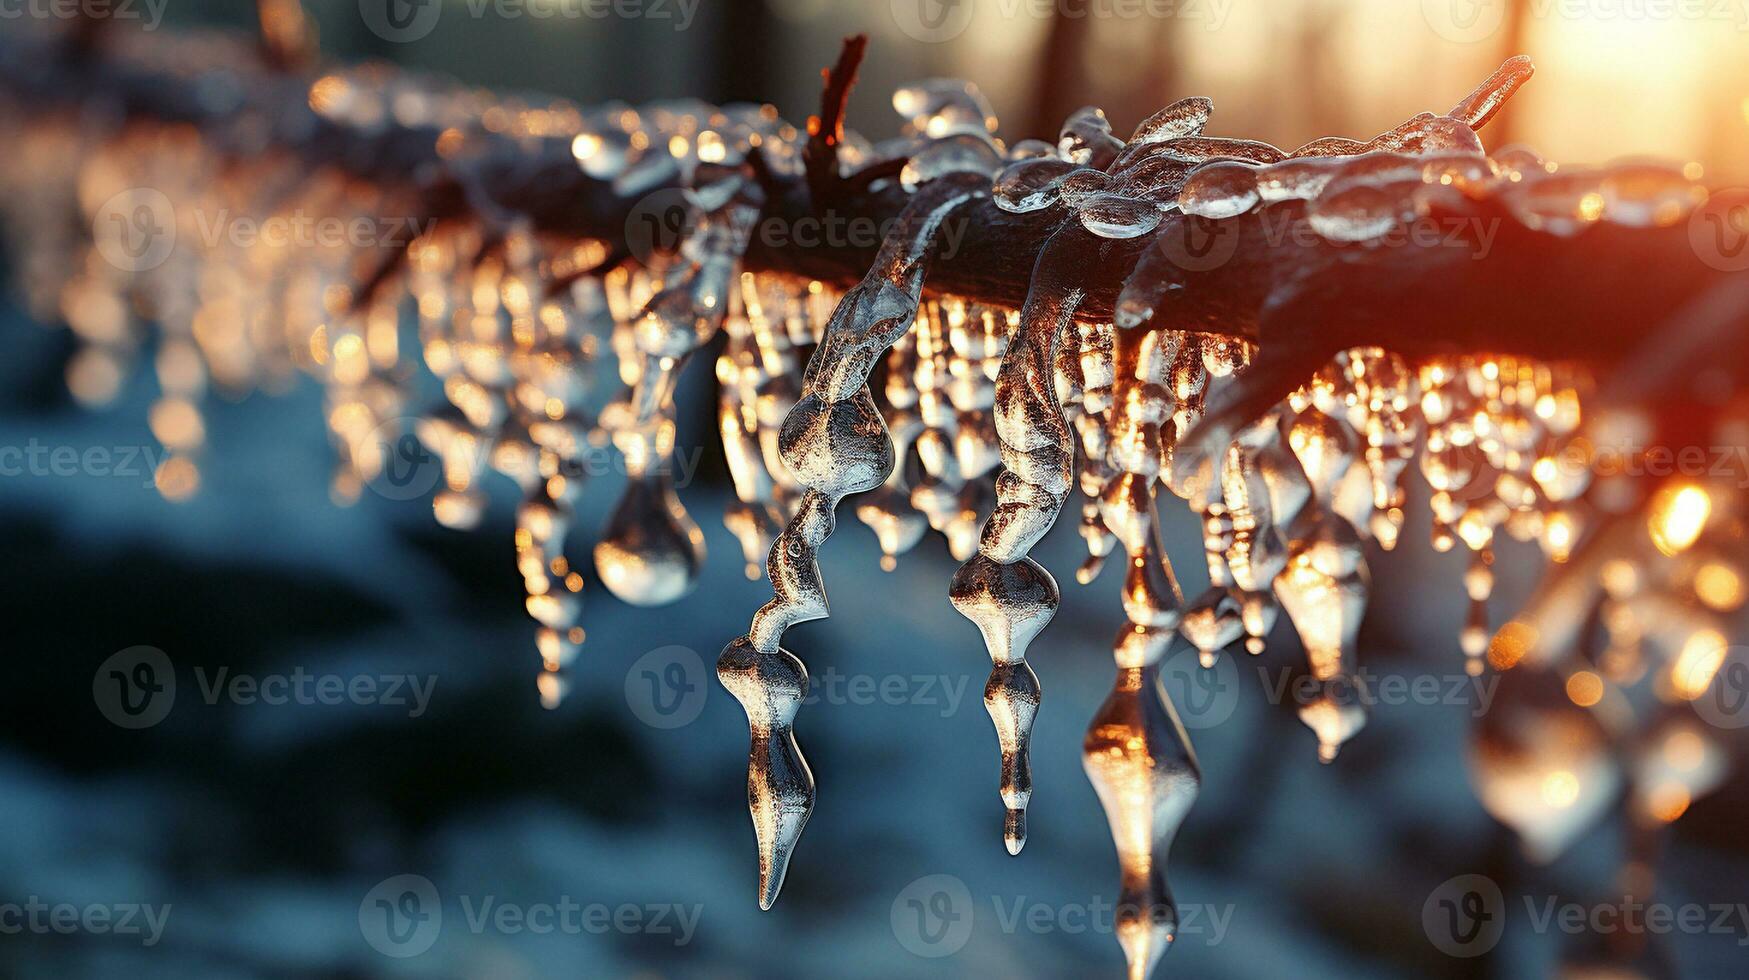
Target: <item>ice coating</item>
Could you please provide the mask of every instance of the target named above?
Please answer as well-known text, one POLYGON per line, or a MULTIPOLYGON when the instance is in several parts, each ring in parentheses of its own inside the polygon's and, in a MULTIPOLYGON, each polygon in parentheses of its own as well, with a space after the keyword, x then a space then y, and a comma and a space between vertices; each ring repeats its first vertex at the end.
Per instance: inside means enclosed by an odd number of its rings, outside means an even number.
POLYGON ((1227 218, 1249 211, 1261 201, 1258 168, 1235 162, 1209 165, 1196 171, 1181 189, 1178 201, 1179 208, 1186 214, 1212 218, 1227 218))
MULTIPOLYGON (((1706 192, 1677 167, 1629 162, 1599 171, 1561 171, 1514 147, 1490 159, 1476 134, 1532 75, 1531 61, 1521 56, 1508 61, 1446 115, 1421 114, 1365 143, 1332 136, 1308 143, 1285 159, 1269 159, 1268 150, 1227 150, 1225 155, 1259 165, 1249 172, 1234 162, 1207 163, 1187 179, 1176 203, 1185 213, 1216 219, 1232 218, 1273 202, 1308 201, 1307 221, 1323 238, 1336 243, 1370 243, 1438 208, 1460 207, 1464 197, 1499 196, 1524 225, 1558 235, 1574 235, 1600 221, 1639 227, 1665 227, 1683 220, 1706 200, 1706 192)), ((1163 142, 1164 152, 1196 162, 1214 157, 1216 141, 1204 139, 1163 142)))
POLYGON ((893 108, 906 119, 911 132, 933 138, 940 138, 962 133, 970 133, 985 136, 997 130, 997 119, 990 104, 975 84, 961 79, 933 78, 913 83, 895 90, 892 99, 893 108))
POLYGON ((1138 125, 1130 139, 1131 144, 1144 144, 1200 135, 1209 120, 1213 110, 1212 101, 1204 97, 1191 97, 1177 101, 1160 110, 1138 125))
POLYGON ((718 662, 718 676, 747 712, 752 739, 749 757, 749 801, 758 847, 760 905, 767 910, 776 900, 792 853, 814 803, 814 782, 792 733, 795 712, 807 690, 807 673, 800 661, 777 645, 789 626, 828 615, 827 601, 817 563, 818 550, 834 528, 836 504, 846 495, 869 491, 884 483, 894 464, 893 445, 866 383, 875 361, 912 326, 937 231, 952 211, 985 193, 987 178, 952 175, 926 183, 914 194, 863 282, 847 293, 832 316, 805 373, 800 399, 784 421, 779 448, 787 470, 803 490, 798 510, 773 545, 766 564, 775 596, 755 614, 749 634, 728 644, 718 662))
POLYGON ((1001 172, 995 184, 994 197, 999 207, 1014 213, 1023 213, 1047 207, 1055 203, 1058 197, 1057 188, 1063 178, 1076 169, 1076 165, 1068 161, 1052 158, 1028 158, 1013 163, 1001 172))
POLYGON ((998 506, 984 527, 980 552, 1006 564, 1022 558, 1052 526, 1073 484, 1074 441, 1057 394, 1055 366, 1058 346, 1065 334, 1074 329, 1074 315, 1081 298, 1076 271, 1096 245, 1074 225, 1059 230, 1041 253, 1017 333, 1003 361, 996 389, 995 420, 1005 472, 997 481, 998 506))
POLYGON ((1103 111, 1096 107, 1088 106, 1074 111, 1064 125, 1059 136, 1058 151, 1063 157, 1079 165, 1102 169, 1115 158, 1124 144, 1112 134, 1110 123, 1103 111))
POLYGON ((932 141, 920 151, 910 157, 901 173, 901 181, 908 191, 921 183, 951 173, 969 173, 988 176, 1002 161, 1002 156, 987 135, 962 133, 932 141))

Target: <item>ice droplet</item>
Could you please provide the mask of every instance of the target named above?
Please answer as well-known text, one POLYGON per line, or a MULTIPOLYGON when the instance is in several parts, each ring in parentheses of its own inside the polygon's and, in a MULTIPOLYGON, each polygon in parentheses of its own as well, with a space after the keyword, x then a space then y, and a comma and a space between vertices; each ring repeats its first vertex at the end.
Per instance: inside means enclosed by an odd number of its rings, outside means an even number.
POLYGON ((1101 194, 1083 203, 1077 211, 1084 228, 1098 236, 1110 239, 1132 239, 1146 234, 1157 228, 1163 217, 1163 211, 1153 203, 1112 194, 1101 194))
POLYGON ((1109 121, 1100 108, 1089 106, 1077 110, 1064 122, 1058 143, 1059 152, 1064 158, 1080 165, 1102 170, 1117 156, 1123 145, 1112 133, 1109 121))
POLYGON ((1215 666, 1217 654, 1241 638, 1245 633, 1241 603, 1231 590, 1214 585, 1185 608, 1179 631, 1199 652, 1202 666, 1207 668, 1215 666))
POLYGON ((1335 242, 1360 243, 1377 239, 1401 224, 1413 219, 1416 214, 1415 200, 1411 193, 1422 183, 1418 181, 1379 185, 1368 183, 1354 184, 1339 190, 1332 186, 1310 203, 1307 212, 1307 221, 1322 237, 1335 242))
POLYGON ((1510 185, 1503 191, 1502 200, 1518 219, 1528 227, 1559 236, 1573 236, 1589 228, 1600 220, 1604 214, 1603 174, 1596 171, 1564 169, 1554 174, 1547 174, 1510 185))
POLYGON ((620 600, 636 606, 660 606, 675 601, 692 591, 705 558, 703 533, 682 508, 673 489, 671 477, 664 474, 639 478, 629 482, 624 495, 611 515, 594 550, 594 563, 604 585, 620 600))
POLYGON ((1001 155, 986 136, 961 133, 952 136, 934 140, 910 158, 901 172, 901 182, 908 191, 922 183, 952 173, 991 174, 1001 165, 1001 155))
POLYGON ((1258 168, 1239 163, 1215 163, 1200 168, 1189 176, 1178 196, 1178 208, 1186 214, 1216 219, 1233 217, 1251 210, 1260 201, 1258 168))
POLYGON ((1355 640, 1365 609, 1368 589, 1360 539, 1348 521, 1329 513, 1312 513, 1296 528, 1287 566, 1275 580, 1275 593, 1295 626, 1305 647, 1313 679, 1323 686, 1319 696, 1300 707, 1299 716, 1318 738, 1320 760, 1332 762, 1342 745, 1365 725, 1364 688, 1355 673, 1355 640))
POLYGON ((1212 115, 1213 101, 1205 97, 1189 97, 1173 103, 1155 113, 1137 126, 1130 140, 1130 144, 1145 144, 1186 137, 1200 135, 1212 115))
POLYGON ((994 200, 1003 210, 1015 213, 1024 213, 1052 206, 1058 199, 1058 186, 1069 173, 1077 169, 1077 165, 1058 159, 1027 159, 1011 164, 1000 173, 994 186, 994 200))
POLYGON ((1633 227, 1667 227, 1686 219, 1695 208, 1705 203, 1707 192, 1703 187, 1688 179, 1679 168, 1649 164, 1614 166, 1604 178, 1601 189, 1606 219, 1613 223, 1633 227))
POLYGON ((997 129, 997 119, 990 104, 975 84, 965 80, 944 78, 930 78, 898 88, 892 96, 892 105, 899 114, 906 118, 912 131, 934 139, 965 133, 987 136, 997 129))
POLYGON ((1287 200, 1307 200, 1317 197, 1342 170, 1348 160, 1325 157, 1315 157, 1304 159, 1293 159, 1260 168, 1257 173, 1256 182, 1259 195, 1263 201, 1272 202, 1287 200))

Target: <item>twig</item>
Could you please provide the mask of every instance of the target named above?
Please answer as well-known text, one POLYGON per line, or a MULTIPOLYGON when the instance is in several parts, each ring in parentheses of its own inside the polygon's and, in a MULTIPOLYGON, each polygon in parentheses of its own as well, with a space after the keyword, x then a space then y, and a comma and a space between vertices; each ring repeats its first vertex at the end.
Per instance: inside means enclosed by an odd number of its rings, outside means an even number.
POLYGON ((866 51, 868 36, 859 34, 845 37, 836 66, 822 71, 823 85, 820 114, 810 118, 808 125, 809 139, 802 153, 808 185, 817 204, 823 206, 837 198, 841 189, 839 170, 838 149, 844 138, 843 123, 849 96, 866 51))

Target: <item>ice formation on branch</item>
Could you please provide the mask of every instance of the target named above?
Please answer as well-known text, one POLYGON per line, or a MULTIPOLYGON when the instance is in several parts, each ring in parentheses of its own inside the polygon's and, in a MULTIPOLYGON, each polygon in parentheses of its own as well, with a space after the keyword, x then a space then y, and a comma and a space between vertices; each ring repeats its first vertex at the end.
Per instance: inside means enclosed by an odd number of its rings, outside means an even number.
MULTIPOLYGON (((725 517, 753 576, 763 555, 774 595, 719 658, 718 676, 746 709, 751 737, 747 783, 764 909, 775 901, 816 794, 793 728, 808 672, 780 643, 789 626, 828 615, 818 553, 848 496, 892 567, 933 528, 961 562, 949 599, 980 631, 993 666, 984 699, 997 734, 1006 849, 1021 852, 1033 789, 1027 753, 1041 688, 1028 658, 1061 601, 1055 577, 1029 555, 1079 487, 1088 583, 1120 544, 1126 561, 1114 686, 1086 732, 1083 763, 1107 814, 1120 864, 1119 938, 1134 977, 1148 976, 1177 931, 1165 857, 1203 779, 1194 750, 1157 681, 1163 658, 1180 644, 1211 666, 1238 642, 1258 656, 1285 610, 1320 692, 1300 709, 1325 763, 1364 726, 1358 635, 1369 591, 1366 545, 1398 546, 1412 471, 1431 487, 1435 549, 1465 548, 1471 614, 1459 640, 1472 671, 1503 671, 1500 703, 1478 730, 1471 769, 1482 802, 1543 858, 1559 852, 1611 807, 1621 787, 1642 826, 1665 825, 1723 779, 1723 751, 1693 716, 1723 711, 1718 678, 1737 675, 1746 572, 1739 495, 1715 480, 1637 478, 1621 463, 1652 444, 1697 438, 1657 413, 1648 395, 1705 359, 1700 340, 1602 380, 1586 367, 1497 344, 1339 342, 1332 307, 1374 326, 1388 314, 1340 302, 1303 322, 1306 297, 1341 289, 1341 277, 1416 252, 1404 229, 1465 214, 1508 214, 1527 238, 1580 241, 1598 228, 1667 231, 1708 200, 1686 169, 1639 163, 1594 170, 1558 167, 1521 148, 1486 151, 1477 132, 1531 75, 1515 58, 1445 115, 1423 114, 1368 141, 1327 136, 1289 153, 1257 141, 1205 135, 1213 104, 1197 97, 1171 103, 1121 140, 1097 108, 1074 112, 1054 142, 999 140, 990 106, 970 83, 935 79, 896 92, 903 135, 875 145, 842 128, 860 40, 829 75, 822 113, 800 132, 766 106, 579 106, 503 98, 372 68, 300 78, 297 32, 278 21, 268 61, 231 40, 110 37, 97 52, 51 37, 0 43, 0 111, 20 135, 0 193, 26 296, 41 319, 64 321, 79 341, 66 380, 81 403, 103 404, 150 341, 161 394, 149 421, 170 454, 156 475, 166 498, 194 495, 203 463, 202 393, 285 388, 300 371, 318 377, 339 462, 333 496, 425 496, 450 528, 479 522, 492 472, 516 484, 515 558, 537 628, 542 701, 558 705, 582 640, 581 575, 564 556, 586 452, 610 441, 627 462, 627 489, 593 550, 597 574, 613 594, 638 606, 671 603, 689 591, 705 554, 672 482, 674 390, 686 361, 717 339, 718 422, 735 496, 725 517), (239 240, 200 234, 199 214, 275 219, 416 217, 404 242, 239 240), (832 210, 895 219, 874 257, 777 249, 757 239, 759 221, 832 210), (1500 535, 1539 544, 1557 568, 1525 609, 1490 637, 1494 550, 1500 535), (1202 531, 1210 587, 1187 600, 1161 543, 1162 490, 1187 502, 1202 531), (950 223, 1001 225, 1007 239, 949 255, 950 223), (402 318, 444 402, 420 411, 402 318), (438 461, 431 487, 402 481, 415 436, 438 461), (595 364, 611 353, 623 388, 604 404, 594 396, 595 364), (79 100, 125 106, 122 115, 86 112, 79 100)), ((1740 289, 1697 313, 1689 333, 1715 339, 1749 309, 1740 289)), ((1742 444, 1749 412, 1740 398, 1710 413, 1705 440, 1742 444)))

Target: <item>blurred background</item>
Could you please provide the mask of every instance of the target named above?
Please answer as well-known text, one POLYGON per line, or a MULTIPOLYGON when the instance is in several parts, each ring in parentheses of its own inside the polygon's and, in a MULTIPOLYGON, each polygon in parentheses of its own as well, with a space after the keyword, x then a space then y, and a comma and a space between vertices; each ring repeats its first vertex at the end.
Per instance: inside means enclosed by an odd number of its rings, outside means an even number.
MULTIPOLYGON (((712 558, 696 593, 663 611, 625 607, 596 583, 588 550, 621 484, 608 473, 586 492, 570 559, 585 574, 588 638, 568 701, 543 711, 533 683, 539 665, 510 548, 516 492, 505 480, 477 532, 440 529, 424 499, 330 502, 330 452, 316 386, 213 406, 199 494, 172 505, 151 486, 150 371, 97 413, 77 407, 63 386, 70 336, 31 322, 11 301, 0 307, 0 448, 110 453, 109 475, 57 475, 53 466, 0 477, 0 594, 13 666, 0 700, 0 974, 25 977, 670 977, 1119 976, 1123 965, 1109 915, 1118 888, 1110 834, 1080 765, 1081 732, 1110 686, 1119 574, 1073 587, 1082 545, 1066 519, 1038 553, 1066 586, 1063 607, 1032 655, 1046 694, 1034 739, 1031 841, 1018 859, 1001 848, 995 741, 980 700, 988 663, 976 633, 945 599, 955 564, 936 535, 885 575, 872 534, 845 514, 823 560, 834 616, 789 635, 822 694, 801 713, 797 733, 819 781, 819 801, 776 909, 758 911, 745 791, 745 717, 708 668, 770 589, 743 577, 737 546, 717 520, 730 495, 715 437, 711 358, 696 358, 681 385, 681 445, 703 449, 680 495, 704 528, 712 558), (155 719, 119 712, 110 674, 160 655, 155 719), (269 703, 229 683, 298 683, 373 684, 376 696, 269 703), (88 921, 62 930, 51 909, 69 907, 88 921), (405 912, 405 931, 383 927, 382 909, 405 912), (40 905, 46 927, 9 928, 40 905), (948 912, 924 928, 918 910, 948 912)), ((372 31, 353 0, 310 0, 329 58, 387 60, 502 90, 533 89, 589 102, 684 97, 769 100, 798 123, 817 105, 819 71, 850 31, 873 35, 850 122, 876 139, 898 130, 887 93, 922 75, 965 75, 984 87, 1012 137, 1048 135, 1079 104, 1103 105, 1119 132, 1180 95, 1213 96, 1217 131, 1294 146, 1321 134, 1370 136, 1423 109, 1445 110, 1511 53, 1532 54, 1540 74, 1487 139, 1528 141, 1555 159, 1599 161, 1638 154, 1702 161, 1714 183, 1742 178, 1749 155, 1749 9, 1737 4, 1508 3, 1503 0, 1181 0, 1177 3, 884 0, 659 0, 577 16, 535 16, 552 4, 443 0, 427 31, 401 42, 372 31)), ((1375 588, 1361 653, 1373 676, 1435 680, 1432 703, 1385 703, 1333 766, 1319 766, 1311 735, 1265 687, 1304 660, 1285 620, 1260 660, 1225 661, 1215 689, 1181 656, 1166 674, 1203 764, 1204 789, 1170 857, 1184 929, 1159 977, 1527 977, 1583 961, 1606 937, 1538 922, 1548 905, 1607 903, 1623 858, 1623 829, 1611 820, 1553 866, 1533 867, 1475 801, 1464 771, 1467 734, 1488 695, 1462 675, 1462 557, 1430 552, 1424 489, 1417 487, 1404 549, 1372 558, 1375 588), (1484 875, 1504 893, 1501 942, 1476 958, 1443 953, 1423 920, 1456 876, 1484 875)), ((1749 953, 1749 851, 1740 832, 1749 786, 1736 778, 1670 829, 1655 900, 1731 914, 1697 933, 1650 937, 1643 976, 1737 977, 1749 953)), ((1495 616, 1520 601, 1543 567, 1535 547, 1502 544, 1495 616)), ((247 4, 163 0, 164 29, 251 24, 247 4)), ((1196 523, 1172 511, 1171 549, 1188 591, 1202 588, 1196 523)))

